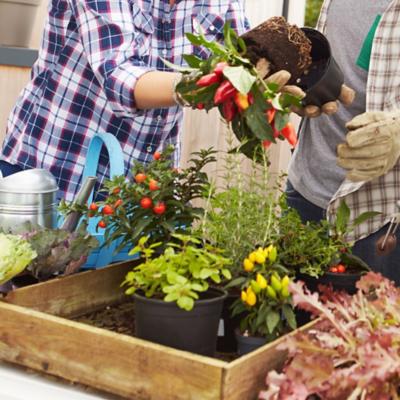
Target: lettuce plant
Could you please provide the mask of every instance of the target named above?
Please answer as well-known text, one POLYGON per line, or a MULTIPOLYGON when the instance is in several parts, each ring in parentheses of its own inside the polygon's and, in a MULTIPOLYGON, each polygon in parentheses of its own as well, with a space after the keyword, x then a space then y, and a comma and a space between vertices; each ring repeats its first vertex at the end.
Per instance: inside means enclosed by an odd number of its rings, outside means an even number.
POLYGON ((376 273, 371 272, 361 278, 357 284, 358 292, 353 296, 343 293, 339 293, 326 289, 321 298, 315 293, 311 294, 306 290, 301 282, 290 285, 294 304, 321 317, 321 321, 312 329, 287 338, 282 347, 288 351, 288 359, 281 374, 273 370, 267 377, 268 389, 260 393, 260 399, 277 400, 303 400, 310 399, 339 400, 344 399, 359 400, 392 400, 399 399, 400 379, 400 289, 395 287, 393 283, 376 273))

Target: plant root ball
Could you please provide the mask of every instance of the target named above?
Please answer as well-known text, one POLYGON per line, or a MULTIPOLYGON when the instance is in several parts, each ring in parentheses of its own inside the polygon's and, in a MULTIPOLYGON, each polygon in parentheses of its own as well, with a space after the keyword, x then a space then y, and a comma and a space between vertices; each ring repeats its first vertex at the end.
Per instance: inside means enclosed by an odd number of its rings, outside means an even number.
POLYGON ((257 65, 258 61, 263 58, 269 61, 270 65, 268 75, 272 74, 280 70, 286 70, 290 72, 291 76, 289 83, 295 83, 298 78, 304 73, 311 64, 311 43, 302 30, 295 25, 291 25, 282 17, 273 17, 241 36, 247 45, 247 56, 254 65, 257 65))

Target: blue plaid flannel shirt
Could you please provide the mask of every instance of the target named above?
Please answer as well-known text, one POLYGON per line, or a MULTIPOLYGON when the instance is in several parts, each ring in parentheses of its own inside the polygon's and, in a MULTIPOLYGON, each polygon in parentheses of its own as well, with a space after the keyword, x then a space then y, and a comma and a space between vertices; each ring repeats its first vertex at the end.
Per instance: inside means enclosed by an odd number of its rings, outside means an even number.
MULTIPOLYGON (((50 0, 43 38, 38 60, 33 67, 31 80, 22 92, 9 118, 7 132, 0 158, 23 168, 46 168, 56 177, 60 190, 59 196, 71 200, 79 189, 89 141, 96 132, 110 132, 118 139, 122 147, 127 177, 133 160, 148 162, 156 150, 168 144, 174 144, 176 149, 175 160, 179 161, 182 109, 175 107, 163 109, 135 110, 133 91, 139 77, 150 70, 168 70, 160 58, 164 58, 176 64, 184 64, 183 54, 194 53, 202 57, 208 57, 200 48, 193 47, 185 36, 185 32, 196 32, 199 25, 209 40, 221 40, 225 21, 229 20, 240 35, 249 28, 244 13, 243 0, 177 0, 175 5, 170 7, 169 0, 50 0)), ((103 151, 100 158, 98 173, 100 184, 109 173, 107 154, 103 151)))

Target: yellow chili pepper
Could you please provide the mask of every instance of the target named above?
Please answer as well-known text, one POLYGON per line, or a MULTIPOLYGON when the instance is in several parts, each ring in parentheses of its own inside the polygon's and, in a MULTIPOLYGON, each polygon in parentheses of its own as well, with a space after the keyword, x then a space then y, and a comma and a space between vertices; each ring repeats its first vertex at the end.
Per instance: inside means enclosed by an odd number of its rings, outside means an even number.
POLYGON ((258 273, 256 278, 256 282, 257 282, 261 289, 265 289, 266 288, 268 284, 267 285, 267 280, 259 273, 258 273))
POLYGON ((272 275, 271 278, 271 285, 275 291, 276 292, 280 292, 282 289, 282 285, 280 279, 278 279, 278 277, 274 275, 272 275))
POLYGON ((280 295, 283 296, 281 297, 285 299, 289 297, 290 295, 290 293, 288 287, 283 287, 280 292, 280 295))
POLYGON ((253 291, 251 287, 248 287, 246 293, 247 297, 246 301, 249 306, 254 306, 256 304, 257 300, 256 294, 253 291))
POLYGON ((266 288, 267 293, 269 297, 273 299, 277 299, 277 295, 275 291, 272 287, 268 285, 266 288))
POLYGON ((244 270, 247 272, 251 272, 254 268, 254 263, 247 258, 246 258, 243 263, 244 270))
POLYGON ((251 252, 253 253, 250 253, 248 258, 249 258, 250 261, 255 262, 256 260, 256 255, 257 253, 255 252, 251 252))
POLYGON ((271 263, 275 262, 277 258, 277 251, 276 247, 272 246, 271 251, 270 249, 269 255, 268 257, 271 263))
POLYGON ((255 294, 256 294, 260 293, 261 289, 260 285, 254 280, 253 280, 249 283, 251 284, 251 288, 252 288, 255 294))
POLYGON ((238 92, 235 94, 234 101, 235 103, 239 110, 239 111, 243 111, 250 107, 248 96, 249 95, 238 92))
POLYGON ((266 261, 266 257, 264 256, 263 251, 257 251, 256 254, 256 261, 258 264, 262 264, 266 261))
POLYGON ((286 275, 282 278, 281 282, 282 286, 282 288, 286 288, 285 287, 287 288, 290 282, 290 278, 286 275))
POLYGON ((247 295, 246 291, 242 291, 241 294, 241 299, 245 304, 247 300, 247 295))

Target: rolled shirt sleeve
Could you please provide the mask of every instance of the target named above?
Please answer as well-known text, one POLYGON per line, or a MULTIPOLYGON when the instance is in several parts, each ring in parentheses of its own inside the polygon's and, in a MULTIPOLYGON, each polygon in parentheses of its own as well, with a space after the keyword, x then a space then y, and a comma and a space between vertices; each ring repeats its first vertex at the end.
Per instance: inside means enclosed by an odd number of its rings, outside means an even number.
POLYGON ((135 113, 134 88, 139 78, 144 74, 153 70, 148 63, 148 49, 150 38, 154 28, 150 14, 146 15, 135 3, 131 4, 126 0, 73 0, 73 10, 85 53, 92 70, 102 86, 110 106, 116 115, 126 115, 131 116, 135 113))

